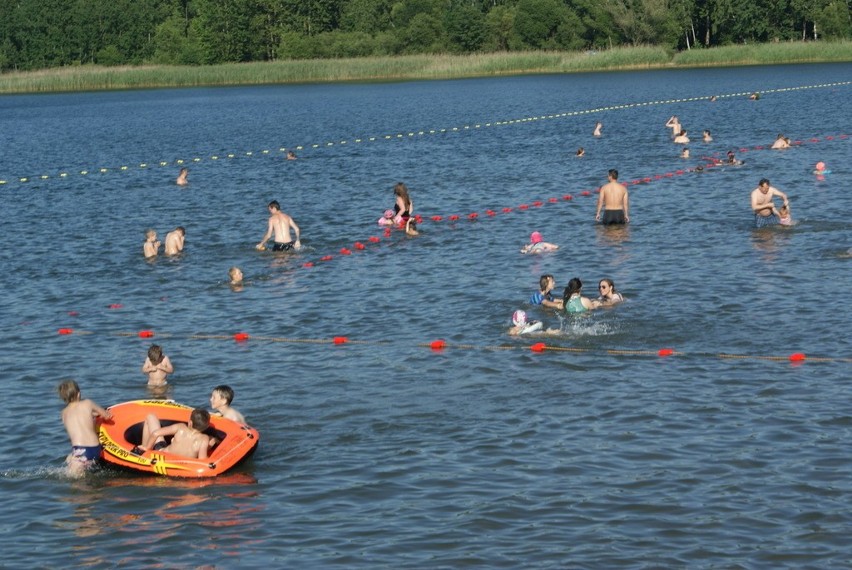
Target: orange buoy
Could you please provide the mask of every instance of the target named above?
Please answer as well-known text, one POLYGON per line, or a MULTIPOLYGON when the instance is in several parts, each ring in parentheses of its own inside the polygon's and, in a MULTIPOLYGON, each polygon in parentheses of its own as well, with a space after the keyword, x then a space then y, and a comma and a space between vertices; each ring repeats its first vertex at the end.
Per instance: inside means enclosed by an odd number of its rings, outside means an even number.
POLYGON ((141 338, 149 338, 154 337, 154 332, 150 330, 141 330, 143 331, 139 331, 138 336, 141 338))
POLYGON ((344 336, 337 336, 333 338, 333 343, 336 344, 344 344, 348 342, 348 338, 344 336))
POLYGON ((433 340, 429 347, 433 350, 441 350, 445 348, 446 344, 444 340, 443 339, 439 339, 434 341, 433 340))
POLYGON ((541 343, 536 343, 530 346, 531 351, 536 352, 542 352, 544 351, 546 347, 545 343, 539 342, 541 343))
POLYGON ((247 341, 249 338, 249 334, 244 332, 242 332, 234 334, 234 340, 238 342, 247 341))

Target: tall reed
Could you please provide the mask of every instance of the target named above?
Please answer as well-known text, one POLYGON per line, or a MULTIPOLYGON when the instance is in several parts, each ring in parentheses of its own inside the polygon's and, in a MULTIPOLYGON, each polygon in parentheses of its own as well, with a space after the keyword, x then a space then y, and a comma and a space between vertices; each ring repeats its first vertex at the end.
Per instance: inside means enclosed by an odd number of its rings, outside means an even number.
POLYGON ((663 48, 651 46, 623 47, 599 51, 565 52, 505 52, 464 55, 422 55, 324 60, 296 60, 203 66, 158 66, 120 67, 78 66, 30 72, 0 74, 0 93, 32 93, 223 85, 241 85, 439 79, 543 73, 561 73, 653 68, 852 61, 852 41, 841 42, 793 42, 690 50, 672 55, 663 48))

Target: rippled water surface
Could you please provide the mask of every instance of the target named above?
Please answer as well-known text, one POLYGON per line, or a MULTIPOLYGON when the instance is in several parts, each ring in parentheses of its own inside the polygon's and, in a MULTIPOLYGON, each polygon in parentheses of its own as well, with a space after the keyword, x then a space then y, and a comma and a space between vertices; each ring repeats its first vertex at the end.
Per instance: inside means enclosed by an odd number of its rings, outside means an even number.
POLYGON ((848 566, 852 462, 849 312, 852 109, 852 64, 525 77, 434 82, 177 90, 0 97, 0 188, 6 246, 0 249, 5 409, 0 420, 6 443, 0 446, 0 547, 8 567, 285 567, 820 568, 848 566), (150 330, 175 364, 169 396, 202 406, 217 383, 235 387, 235 405, 261 433, 260 449, 250 461, 217 480, 191 481, 140 477, 106 470, 72 481, 61 469, 68 448, 55 387, 72 377, 102 406, 148 396, 140 368, 151 340, 137 333, 150 330), (542 273, 553 273, 560 291, 571 277, 581 277, 591 297, 599 278, 612 277, 628 301, 621 306, 571 320, 526 304, 542 273), (763 176, 789 195, 797 225, 788 229, 752 230, 748 195, 763 176), (631 183, 632 224, 617 230, 594 226, 595 195, 610 167, 631 183), (305 251, 284 257, 252 249, 266 230, 266 202, 276 198, 301 226, 305 251), (374 222, 392 203, 391 187, 406 181, 423 220, 419 237, 385 236, 374 222), (178 224, 187 227, 187 248, 180 257, 142 260, 143 231, 152 226, 163 236, 178 224), (508 337, 511 312, 520 308, 562 332, 545 340, 508 337), (663 123, 674 113, 690 132, 692 159, 681 159, 663 123), (526 257, 517 252, 534 229, 562 247, 555 253, 526 257), (731 148, 746 162, 740 167, 693 169, 731 148), (227 270, 239 265, 249 281, 240 291, 227 286, 227 270), (786 151, 766 150, 780 132, 799 144, 786 151), (173 185, 180 160, 190 167, 190 187, 173 185), (820 159, 833 171, 820 180, 811 171, 820 159), (297 148, 298 161, 283 161, 281 148, 297 148), (700 143, 702 129, 712 130, 713 143, 700 143), (599 119, 604 136, 590 136, 599 119))

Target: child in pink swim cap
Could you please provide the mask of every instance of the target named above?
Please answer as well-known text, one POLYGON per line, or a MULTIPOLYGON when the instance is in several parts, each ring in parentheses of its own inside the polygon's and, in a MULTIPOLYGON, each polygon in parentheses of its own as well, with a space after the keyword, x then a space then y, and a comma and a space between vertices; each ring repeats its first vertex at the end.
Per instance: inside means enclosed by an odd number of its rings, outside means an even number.
POLYGON ((541 233, 534 231, 530 237, 530 243, 526 245, 521 249, 521 253, 540 253, 553 251, 559 248, 559 246, 555 244, 544 242, 541 233))
POLYGON ((394 214, 393 210, 386 210, 381 218, 379 218, 377 222, 379 226, 394 226, 394 214))
POLYGON ((813 173, 817 175, 823 175, 831 172, 829 171, 831 170, 827 170, 824 162, 820 161, 820 162, 816 163, 814 172, 813 173))

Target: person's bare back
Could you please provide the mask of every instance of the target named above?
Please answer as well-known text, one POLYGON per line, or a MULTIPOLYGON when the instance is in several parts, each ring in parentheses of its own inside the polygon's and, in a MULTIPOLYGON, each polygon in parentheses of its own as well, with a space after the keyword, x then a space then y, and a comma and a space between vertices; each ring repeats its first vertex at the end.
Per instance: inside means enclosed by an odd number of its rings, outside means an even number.
POLYGON ((98 436, 94 429, 94 418, 99 415, 106 418, 110 418, 111 414, 107 411, 99 407, 90 400, 86 399, 69 403, 63 410, 62 415, 62 419, 69 437, 72 446, 95 446, 99 445, 99 441, 98 436))
POLYGON ((263 250, 267 241, 274 236, 274 243, 273 250, 278 251, 287 251, 292 247, 287 244, 292 243, 291 234, 291 229, 295 234, 295 242, 293 242, 293 247, 298 250, 301 246, 300 239, 300 229, 293 219, 288 215, 282 212, 277 201, 272 201, 268 206, 268 210, 270 214, 267 231, 262 240, 256 247, 259 250, 263 250))
POLYGON ((171 443, 162 450, 186 457, 203 459, 207 457, 207 452, 210 442, 208 436, 184 424, 180 424, 173 436, 171 443))
MULTIPOLYGON (((601 209, 605 210, 609 212, 618 212, 623 213, 623 222, 629 222, 629 205, 628 192, 626 187, 617 181, 618 175, 617 170, 609 170, 608 177, 609 182, 600 188, 595 219, 601 221, 601 209)), ((609 221, 605 219, 603 223, 620 223, 620 220, 615 220, 609 221)))
POLYGON ((166 235, 165 246, 165 255, 175 255, 183 250, 185 241, 185 230, 181 225, 174 230, 166 235))

